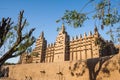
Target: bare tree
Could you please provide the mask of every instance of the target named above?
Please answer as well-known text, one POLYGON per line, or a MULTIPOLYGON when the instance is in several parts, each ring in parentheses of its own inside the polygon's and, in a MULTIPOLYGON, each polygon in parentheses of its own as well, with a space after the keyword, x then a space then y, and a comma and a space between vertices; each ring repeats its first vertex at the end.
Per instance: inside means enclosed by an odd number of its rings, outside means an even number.
POLYGON ((6 41, 10 39, 10 36, 16 35, 14 40, 12 45, 11 46, 7 51, 3 53, 2 57, 0 59, 0 67, 2 66, 7 59, 15 57, 19 55, 20 55, 27 50, 27 48, 31 46, 35 41, 35 39, 32 35, 32 34, 35 29, 36 28, 32 28, 28 33, 24 34, 23 35, 23 30, 27 22, 27 21, 25 18, 23 21, 23 17, 24 11, 20 11, 18 19, 18 21, 17 25, 13 27, 12 24, 13 26, 13 22, 11 22, 11 18, 7 17, 9 18, 3 18, 1 22, 0 23, 0 49, 2 49, 2 47, 5 43, 6 41))

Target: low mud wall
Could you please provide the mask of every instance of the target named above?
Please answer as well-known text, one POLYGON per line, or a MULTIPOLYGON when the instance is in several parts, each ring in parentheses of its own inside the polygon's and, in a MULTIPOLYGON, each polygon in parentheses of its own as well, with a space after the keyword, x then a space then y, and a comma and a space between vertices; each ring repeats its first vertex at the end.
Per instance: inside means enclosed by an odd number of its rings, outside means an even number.
POLYGON ((120 74, 120 54, 118 54, 116 55, 107 57, 99 58, 90 59, 85 61, 75 61, 63 62, 47 63, 38 63, 22 64, 8 66, 9 68, 9 77, 13 79, 20 80, 119 80, 120 74))

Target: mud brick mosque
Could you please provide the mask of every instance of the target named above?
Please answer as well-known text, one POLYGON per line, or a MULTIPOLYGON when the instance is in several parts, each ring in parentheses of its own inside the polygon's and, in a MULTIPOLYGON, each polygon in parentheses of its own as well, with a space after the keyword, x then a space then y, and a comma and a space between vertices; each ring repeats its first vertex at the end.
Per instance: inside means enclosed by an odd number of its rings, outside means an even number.
POLYGON ((55 42, 50 44, 47 44, 47 41, 44 36, 44 32, 42 32, 40 36, 36 41, 36 46, 34 50, 33 50, 31 54, 29 54, 25 53, 20 56, 20 63, 24 64, 25 63, 43 63, 58 62, 69 61, 80 60, 84 60, 92 58, 97 58, 103 56, 105 56, 106 55, 101 53, 107 53, 107 55, 110 55, 112 53, 114 53, 115 46, 114 46, 113 42, 109 41, 109 42, 103 39, 100 35, 96 27, 95 27, 93 35, 91 31, 90 31, 88 35, 85 32, 83 36, 82 35, 73 37, 71 41, 70 38, 70 37, 67 33, 65 29, 64 25, 62 25, 61 30, 59 32, 55 42), (97 44, 96 45, 96 40, 99 40, 100 41, 102 45, 108 44, 109 43, 108 49, 104 49, 102 52, 101 50, 103 46, 102 47, 97 44), (110 54, 109 53, 110 51, 110 54))

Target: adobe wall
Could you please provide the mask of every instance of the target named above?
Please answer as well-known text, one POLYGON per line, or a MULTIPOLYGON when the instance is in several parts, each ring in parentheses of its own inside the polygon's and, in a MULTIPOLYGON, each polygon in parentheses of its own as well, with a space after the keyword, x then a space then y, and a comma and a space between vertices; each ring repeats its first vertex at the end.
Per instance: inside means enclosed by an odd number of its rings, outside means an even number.
POLYGON ((99 53, 98 55, 99 51, 99 49, 98 45, 95 45, 95 41, 96 37, 95 38, 96 35, 97 34, 94 35, 84 36, 84 38, 77 39, 70 41, 70 61, 77 60, 84 60, 92 58, 96 58, 99 57, 99 53))
POLYGON ((51 62, 53 62, 54 58, 54 50, 55 44, 48 44, 47 49, 46 47, 46 52, 45 61, 46 63, 51 62))
POLYGON ((48 47, 47 45, 47 41, 44 36, 44 35, 43 31, 40 36, 37 40, 36 42, 36 46, 34 50, 29 54, 31 55, 23 55, 23 56, 21 55, 20 59, 20 63, 29 63, 27 62, 36 63, 46 63, 57 62, 72 61, 81 60, 85 60, 93 58, 97 58, 102 56, 106 56, 110 55, 115 54, 116 50, 115 51, 115 47, 112 41, 108 41, 103 39, 100 35, 97 29, 97 27, 95 27, 93 35, 91 31, 90 31, 88 35, 85 32, 82 38, 82 35, 74 37, 73 36, 71 41, 70 38, 70 37, 65 30, 65 28, 63 24, 62 27, 57 37, 56 36, 56 41, 52 44, 48 44, 48 47), (30 58, 28 57, 32 57, 32 59, 30 58), (33 55, 30 54, 35 54, 33 55), (38 56, 35 56, 36 55, 38 56))
POLYGON ((32 78, 32 80, 94 80, 92 79, 96 77, 96 80, 119 80, 120 74, 120 54, 118 54, 113 57, 106 57, 99 59, 100 58, 89 59, 86 61, 75 61, 69 62, 71 61, 66 62, 62 62, 46 63, 37 63, 25 64, 13 65, 9 66, 9 77, 17 80, 25 80, 26 78, 28 79, 32 78), (102 67, 98 65, 101 64, 102 64, 102 61, 100 64, 100 60, 102 60, 104 63, 104 60, 106 60, 104 64, 102 66, 102 67), (100 73, 99 70, 99 66, 100 68, 100 73), (99 73, 96 72, 98 71, 99 73))

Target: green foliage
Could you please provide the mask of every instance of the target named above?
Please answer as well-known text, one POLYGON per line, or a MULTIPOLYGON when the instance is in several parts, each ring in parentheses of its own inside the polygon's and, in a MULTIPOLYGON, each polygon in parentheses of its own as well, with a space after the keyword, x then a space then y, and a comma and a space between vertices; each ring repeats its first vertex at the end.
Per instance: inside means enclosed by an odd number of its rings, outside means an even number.
POLYGON ((4 65, 15 65, 15 63, 13 63, 5 62, 4 65))
MULTIPOLYGON (((62 23, 67 23, 69 25, 73 26, 75 28, 82 27, 84 23, 88 18, 93 20, 94 22, 95 20, 95 26, 97 22, 98 24, 97 26, 102 28, 100 29, 104 30, 105 27, 110 27, 110 31, 107 32, 107 35, 108 33, 113 41, 115 40, 119 41, 120 35, 120 28, 119 30, 120 26, 119 28, 120 24, 120 13, 116 6, 114 8, 113 5, 112 1, 108 0, 97 0, 99 1, 95 0, 88 0, 87 4, 85 4, 80 12, 75 10, 70 10, 72 11, 66 10, 64 14, 61 18, 62 19, 60 19, 56 21, 57 23, 62 21, 62 23), (92 7, 96 10, 88 12, 87 13, 85 12, 83 12, 83 8, 84 10, 87 5, 92 3, 94 1, 95 5, 95 6, 92 7), (93 14, 91 15, 87 15, 90 14, 92 12, 93 14), (118 24, 118 26, 115 25, 118 24), (92 15, 92 19, 91 17, 92 15)), ((117 5, 117 3, 114 3, 114 5, 117 5)))
MULTIPOLYGON (((115 13, 111 11, 110 13, 106 13, 106 15, 104 12, 104 15, 102 11, 103 11, 103 8, 100 12, 99 10, 93 17, 93 19, 96 19, 101 20, 101 25, 108 26, 112 26, 117 23, 120 22, 120 15, 115 13)), ((101 29, 103 29, 102 27, 101 29)))
POLYGON ((62 28, 59 27, 57 27, 57 31, 58 31, 62 28))
POLYGON ((19 51, 26 50, 31 44, 33 40, 27 37, 27 41, 23 43, 20 44, 18 48, 19 51))
POLYGON ((37 52, 32 52, 31 55, 32 56, 38 57, 39 53, 37 52))
POLYGON ((10 37, 12 34, 13 36, 13 32, 8 32, 6 39, 10 37))
POLYGON ((17 31, 17 26, 14 26, 14 30, 17 31))
POLYGON ((76 28, 77 27, 81 27, 84 22, 84 21, 88 19, 84 13, 79 13, 75 10, 72 11, 66 10, 66 12, 65 12, 63 17, 55 22, 57 22, 57 23, 61 21, 62 19, 63 22, 69 24, 67 25, 72 25, 76 28))
POLYGON ((108 0, 101 0, 96 6, 96 8, 97 10, 102 9, 109 5, 109 4, 108 0))

